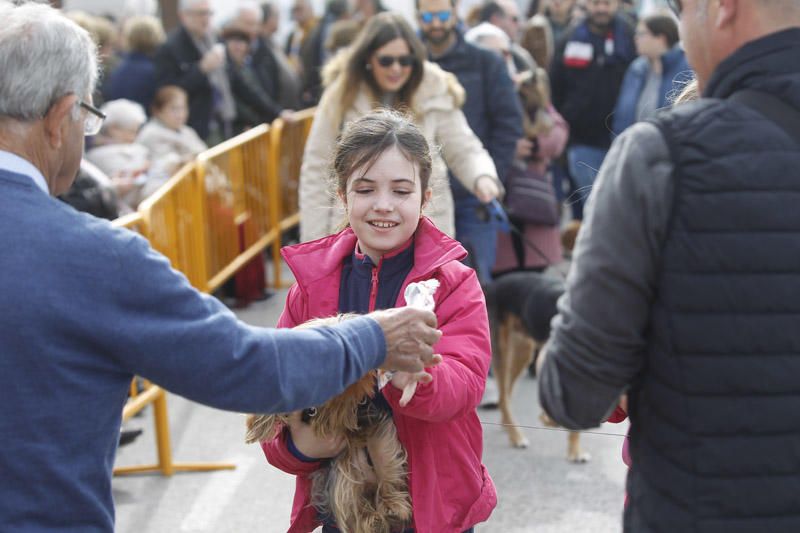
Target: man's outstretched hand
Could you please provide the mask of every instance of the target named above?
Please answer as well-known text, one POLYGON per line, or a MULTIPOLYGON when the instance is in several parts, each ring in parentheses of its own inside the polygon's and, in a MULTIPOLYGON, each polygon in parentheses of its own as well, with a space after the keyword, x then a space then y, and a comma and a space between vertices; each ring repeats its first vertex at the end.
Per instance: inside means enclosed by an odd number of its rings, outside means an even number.
POLYGON ((441 360, 441 356, 434 355, 433 347, 441 336, 441 332, 436 329, 437 321, 434 312, 408 307, 403 307, 374 312, 369 316, 377 321, 384 333, 386 344, 386 357, 381 369, 414 373, 420 372, 426 367, 436 366, 441 360))

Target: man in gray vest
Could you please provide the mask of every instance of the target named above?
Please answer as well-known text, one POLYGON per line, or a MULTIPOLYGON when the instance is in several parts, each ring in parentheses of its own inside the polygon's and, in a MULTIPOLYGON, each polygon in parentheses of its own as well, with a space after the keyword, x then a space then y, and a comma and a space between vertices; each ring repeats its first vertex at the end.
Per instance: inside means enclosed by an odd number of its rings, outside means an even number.
POLYGON ((440 338, 434 313, 408 308, 388 310, 350 320, 335 327, 293 331, 255 328, 242 323, 217 300, 199 293, 139 236, 77 211, 53 197, 69 189, 79 168, 85 136, 98 133, 104 117, 91 102, 97 78, 96 49, 88 33, 49 6, 32 2, 18 7, 0 0, 0 267, 0 377, 0 530, 19 532, 112 532, 115 524, 110 475, 117 446, 122 409, 133 374, 141 375, 187 398, 223 409, 248 412, 288 412, 324 402, 376 366, 416 372, 437 361, 431 346, 440 338))
POLYGON ((624 518, 626 531, 800 531, 800 288, 800 61, 800 0, 671 0, 680 22, 687 58, 695 70, 703 98, 663 113, 652 122, 635 124, 615 141, 600 173, 578 241, 566 294, 560 301, 548 353, 540 368, 540 400, 547 413, 568 428, 589 428, 603 421, 627 392, 629 408, 632 467, 627 482, 629 499, 624 518))

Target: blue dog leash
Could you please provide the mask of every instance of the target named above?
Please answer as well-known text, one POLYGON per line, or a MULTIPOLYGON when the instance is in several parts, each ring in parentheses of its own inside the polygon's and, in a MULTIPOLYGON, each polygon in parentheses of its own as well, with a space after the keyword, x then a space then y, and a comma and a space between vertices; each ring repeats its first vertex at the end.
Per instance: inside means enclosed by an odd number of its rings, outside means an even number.
POLYGON ((518 227, 510 221, 507 213, 502 205, 497 199, 493 199, 490 203, 480 205, 478 208, 480 217, 480 211, 484 211, 486 220, 492 220, 498 225, 498 229, 504 233, 515 233, 523 242, 527 246, 543 259, 546 265, 560 272, 540 248, 530 241, 518 227))

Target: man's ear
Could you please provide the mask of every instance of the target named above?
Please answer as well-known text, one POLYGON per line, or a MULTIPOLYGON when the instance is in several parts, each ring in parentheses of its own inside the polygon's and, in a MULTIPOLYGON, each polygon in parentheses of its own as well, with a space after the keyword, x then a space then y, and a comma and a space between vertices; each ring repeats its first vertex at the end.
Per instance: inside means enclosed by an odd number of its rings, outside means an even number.
POLYGON ((77 97, 73 94, 68 94, 57 99, 48 110, 43 119, 44 132, 47 140, 52 148, 59 149, 63 143, 65 133, 66 135, 65 121, 72 121, 72 109, 75 104, 77 97))
MULTIPOLYGON (((716 28, 722 28, 730 26, 734 23, 739 12, 739 3, 741 0, 714 0, 718 5, 716 15, 714 22, 716 28)), ((744 0, 748 2, 753 0, 744 0)))

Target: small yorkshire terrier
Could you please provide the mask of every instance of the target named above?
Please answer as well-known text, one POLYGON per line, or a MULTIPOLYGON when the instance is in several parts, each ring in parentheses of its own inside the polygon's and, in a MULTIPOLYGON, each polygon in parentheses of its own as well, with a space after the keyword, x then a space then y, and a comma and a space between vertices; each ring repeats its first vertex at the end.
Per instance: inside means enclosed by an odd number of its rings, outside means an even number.
MULTIPOLYGON (((402 530, 411 523, 412 509, 407 480, 407 455, 399 441, 391 414, 380 409, 369 401, 374 396, 379 377, 377 371, 371 371, 340 394, 320 406, 303 410, 301 416, 303 422, 311 425, 317 437, 326 438, 342 435, 347 443, 345 449, 311 476, 312 486, 311 502, 320 515, 333 517, 338 528, 347 533, 381 533, 402 530)), ((248 415, 246 442, 251 443, 273 439, 288 422, 289 414, 248 415)), ((334 324, 350 317, 342 315, 333 318, 313 320, 297 327, 310 327, 334 324)))

